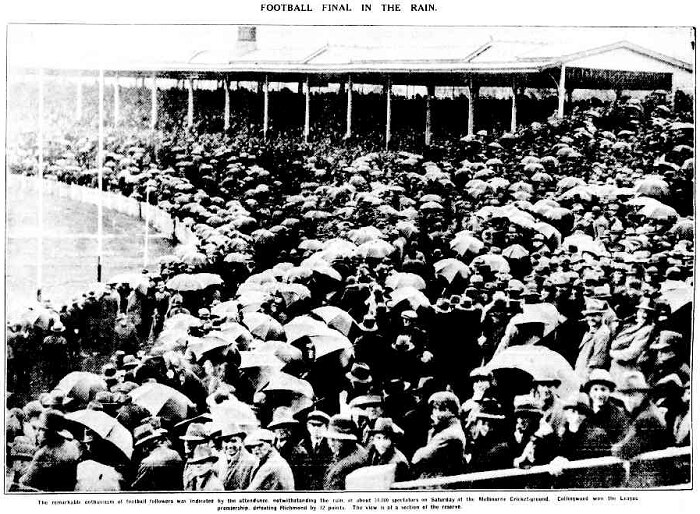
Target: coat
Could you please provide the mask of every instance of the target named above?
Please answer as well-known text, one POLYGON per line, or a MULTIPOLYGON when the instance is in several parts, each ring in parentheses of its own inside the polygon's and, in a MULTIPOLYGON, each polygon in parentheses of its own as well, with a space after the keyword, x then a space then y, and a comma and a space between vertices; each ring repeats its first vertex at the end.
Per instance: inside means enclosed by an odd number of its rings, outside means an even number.
POLYGON ((598 412, 593 412, 589 414, 588 419, 592 424, 601 428, 607 433, 609 440, 613 443, 619 441, 626 432, 630 422, 629 415, 621 408, 608 401, 598 412))
POLYGON ((640 454, 673 446, 673 441, 671 441, 662 415, 656 406, 648 400, 643 403, 632 415, 632 422, 620 441, 613 445, 612 454, 622 459, 629 460, 640 454))
POLYGON ((244 447, 239 452, 238 457, 235 461, 227 463, 226 471, 222 478, 224 489, 228 491, 233 490, 240 490, 247 489, 251 482, 254 474, 258 466, 258 459, 247 451, 244 447))
POLYGON ((376 466, 390 464, 395 464, 395 470, 394 481, 401 481, 408 480, 409 476, 409 464, 407 459, 403 453, 397 449, 392 447, 383 455, 379 454, 374 447, 370 447, 368 454, 368 466, 376 466))
POLYGON ((303 440, 302 445, 306 452, 306 460, 303 466, 302 472, 304 479, 297 484, 297 489, 319 490, 323 489, 323 480, 327 469, 333 460, 333 456, 326 439, 324 437, 315 447, 309 439, 303 440))
POLYGON ((158 446, 145 458, 141 462, 138 468, 136 478, 132 484, 132 489, 143 491, 177 491, 182 490, 183 462, 181 458, 177 452, 165 446, 158 446))
POLYGON ((651 342, 655 329, 654 324, 642 324, 635 323, 626 326, 616 334, 610 346, 610 356, 612 360, 610 367, 610 372, 614 380, 618 380, 625 372, 638 370, 641 359, 651 342))
POLYGON ((50 492, 65 491, 73 491, 76 485, 78 461, 81 454, 75 441, 60 438, 41 447, 35 454, 27 470, 20 480, 20 484, 42 491, 50 492))
POLYGON ((184 486, 184 491, 198 491, 219 492, 224 491, 224 487, 216 472, 213 468, 211 469, 201 476, 190 476, 184 486))
POLYGON ((441 426, 433 428, 429 433, 427 445, 418 449, 413 456, 412 461, 416 474, 421 478, 456 475, 462 472, 464 468, 464 454, 466 438, 458 418, 454 417, 441 426))
POLYGON ((366 466, 368 462, 368 453, 363 447, 355 443, 355 445, 346 456, 339 459, 331 463, 326 472, 324 479, 323 490, 345 490, 345 478, 352 472, 359 468, 366 466))
POLYGON ((606 456, 610 455, 611 442, 605 431, 601 428, 591 423, 585 419, 581 424, 577 432, 574 433, 567 429, 562 433, 558 451, 558 455, 569 460, 580 460, 606 456))
POLYGON ((276 449, 271 449, 267 456, 261 460, 257 469, 255 472, 247 490, 295 490, 293 473, 289 465, 279 454, 276 449))
POLYGON ((586 380, 592 369, 597 368, 603 368, 607 369, 609 360, 610 329, 603 323, 597 330, 593 331, 590 330, 585 333, 579 345, 579 351, 574 368, 576 374, 582 382, 586 380))

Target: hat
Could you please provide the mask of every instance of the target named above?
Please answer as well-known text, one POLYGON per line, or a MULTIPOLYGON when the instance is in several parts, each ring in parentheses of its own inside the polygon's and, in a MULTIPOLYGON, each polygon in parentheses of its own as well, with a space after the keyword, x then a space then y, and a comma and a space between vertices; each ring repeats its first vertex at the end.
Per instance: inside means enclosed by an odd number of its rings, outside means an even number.
POLYGON ((279 407, 273 412, 272 419, 268 425, 266 429, 272 430, 275 428, 280 428, 284 427, 297 426, 300 422, 294 418, 291 409, 287 407, 279 407))
POLYGON ((662 330, 659 335, 659 339, 649 346, 651 350, 668 350, 673 348, 679 344, 682 340, 682 334, 674 331, 666 330, 662 330))
POLYGON ((244 445, 248 447, 253 446, 258 446, 264 443, 273 444, 275 440, 275 434, 269 430, 263 429, 258 429, 246 437, 244 441, 244 445))
POLYGON ((73 401, 73 399, 69 397, 66 397, 65 393, 61 390, 55 389, 48 394, 41 402, 44 408, 61 409, 73 401))
POLYGON ((381 405, 383 402, 382 397, 378 395, 361 395, 352 399, 349 404, 350 407, 363 408, 365 407, 381 405))
POLYGON ((538 374, 533 376, 532 383, 534 385, 538 384, 549 385, 554 385, 552 386, 557 387, 562 384, 560 379, 555 377, 538 374))
POLYGON ((179 437, 180 440, 187 441, 196 441, 203 442, 208 439, 208 435, 205 428, 203 424, 199 423, 190 423, 187 428, 185 435, 179 437))
POLYGON ((314 410, 307 415, 307 423, 320 424, 327 426, 330 420, 330 416, 324 412, 319 410, 314 410))
POLYGON ((161 428, 156 428, 150 423, 146 423, 139 426, 134 430, 134 447, 140 446, 144 444, 149 441, 157 439, 167 434, 167 431, 161 428))
POLYGON ((65 427, 65 418, 63 413, 57 410, 50 408, 42 413, 39 417, 39 422, 38 427, 48 432, 59 433, 63 431, 65 427))
POLYGON ((645 298, 644 297, 636 307, 636 309, 641 310, 651 311, 655 311, 655 307, 652 306, 649 299, 645 298))
POLYGON ((198 310, 197 318, 198 317, 204 319, 208 319, 210 316, 210 312, 209 310, 205 308, 202 308, 198 310))
POLYGON ((373 428, 368 431, 370 435, 378 434, 382 434, 391 437, 392 439, 396 437, 405 434, 403 430, 395 424, 391 418, 380 417, 376 420, 373 428))
POLYGON ((444 410, 447 410, 456 415, 459 413, 460 405, 459 400, 454 393, 447 391, 438 391, 430 396, 428 403, 432 408, 438 407, 444 410))
POLYGON ((517 418, 519 414, 521 415, 542 416, 543 412, 535 402, 533 398, 529 395, 519 395, 514 398, 514 413, 517 418))
POLYGON ((616 385, 612 378, 611 374, 605 369, 596 368, 590 371, 587 381, 584 384, 582 388, 584 392, 588 393, 593 385, 598 384, 604 385, 613 391, 616 387, 616 385))
POLYGON ((227 439, 236 436, 244 439, 247 434, 243 427, 237 424, 233 423, 227 423, 221 427, 217 438, 223 439, 227 439))
POLYGON ((412 310, 406 310, 401 313, 401 317, 404 319, 410 319, 414 320, 418 317, 416 312, 412 310))
POLYGON ((617 393, 640 392, 645 392, 650 389, 643 374, 638 371, 631 371, 622 375, 618 381, 617 386, 617 393))
POLYGON ((123 369, 132 369, 140 365, 141 364, 139 360, 133 355, 125 355, 122 360, 121 367, 123 369))
POLYGON ((357 431, 357 427, 354 421, 350 418, 346 416, 338 414, 331 417, 326 431, 324 437, 331 439, 356 441, 358 440, 357 431))
POLYGON ((590 399, 587 394, 582 392, 577 392, 579 393, 575 393, 564 401, 562 407, 564 409, 573 409, 578 411, 584 414, 589 414, 591 411, 590 403, 590 399))
POLYGON ((61 332, 66 329, 65 328, 64 325, 60 322, 56 322, 52 327, 52 329, 51 330, 56 333, 60 333, 61 332))
POLYGON ((208 445, 201 444, 196 446, 192 455, 188 460, 188 464, 200 464, 208 462, 214 462, 218 461, 218 456, 214 454, 212 448, 208 445))
POLYGON ((95 394, 94 401, 99 403, 103 405, 110 406, 118 405, 121 404, 117 401, 118 397, 110 392, 106 391, 100 391, 95 394))
POLYGON ((368 384, 372 382, 371 372, 369 367, 366 363, 358 362, 354 363, 350 371, 345 376, 354 384, 368 384))
POLYGON ((475 419, 498 420, 503 420, 506 418, 502 413, 501 406, 494 398, 485 398, 479 402, 479 407, 475 413, 475 419))
POLYGON ((10 445, 10 457, 14 460, 21 460, 19 459, 30 460, 32 459, 37 449, 28 437, 24 436, 17 436, 10 445))

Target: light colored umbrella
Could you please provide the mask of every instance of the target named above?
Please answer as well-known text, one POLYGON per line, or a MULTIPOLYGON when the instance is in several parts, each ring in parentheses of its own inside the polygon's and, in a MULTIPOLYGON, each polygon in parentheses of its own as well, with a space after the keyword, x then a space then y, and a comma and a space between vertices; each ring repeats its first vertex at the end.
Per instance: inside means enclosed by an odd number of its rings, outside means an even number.
POLYGON ((373 240, 362 244, 356 249, 356 254, 366 259, 372 258, 381 259, 389 256, 395 251, 395 247, 383 240, 373 240))
POLYGON ((586 234, 576 233, 566 237, 562 242, 563 248, 575 247, 577 252, 589 252, 599 256, 603 255, 607 253, 603 244, 586 234))
POLYGON ((129 272, 118 274, 111 277, 107 282, 109 284, 123 284, 125 283, 134 288, 140 285, 149 285, 149 277, 143 273, 129 272))
POLYGON ((659 203, 655 205, 646 205, 639 210, 639 214, 648 218, 658 220, 675 220, 679 218, 677 211, 673 208, 662 203, 659 203))
POLYGON ((518 244, 513 244, 504 249, 502 254, 505 258, 510 259, 519 260, 527 257, 530 255, 529 251, 522 246, 518 244))
POLYGON ((300 338, 318 335, 333 335, 333 332, 340 334, 328 327, 324 322, 313 318, 307 315, 303 315, 293 319, 288 323, 284 325, 284 329, 288 342, 292 343, 300 338))
POLYGON ((347 337, 352 331, 358 329, 357 324, 350 314, 336 306, 324 306, 312 310, 312 315, 323 321, 327 326, 336 330, 347 337))
POLYGON ((163 384, 157 383, 146 383, 128 393, 133 402, 149 411, 154 416, 159 416, 171 420, 176 420, 181 421, 187 418, 189 413, 194 406, 187 396, 172 388, 163 384))
POLYGON ((208 273, 183 273, 172 278, 166 283, 166 287, 172 290, 181 291, 199 291, 213 285, 220 285, 224 282, 219 275, 208 273))
POLYGON ((449 247, 461 256, 468 254, 477 255, 483 250, 485 246, 483 242, 469 233, 462 232, 456 235, 456 236, 451 242, 449 247))
POLYGON ((435 263, 434 266, 436 276, 440 276, 446 279, 448 283, 452 283, 457 278, 468 279, 471 274, 471 269, 465 263, 453 258, 449 258, 447 259, 443 259, 435 263))
POLYGON ((494 254, 487 254, 478 256, 472 261, 472 265, 475 266, 482 264, 486 265, 494 272, 510 272, 510 266, 506 259, 503 256, 494 254))
POLYGON ((426 284, 423 278, 416 274, 412 273, 397 272, 387 277, 385 284, 389 289, 395 290, 404 287, 412 287, 419 290, 423 290, 426 288, 426 284))
POLYGON ((354 243, 358 245, 383 238, 385 236, 382 231, 375 227, 371 226, 367 226, 356 229, 348 231, 348 239, 354 243))
POLYGON ((255 312, 243 313, 243 323, 254 336, 264 341, 273 340, 277 340, 285 337, 284 327, 276 320, 267 314, 255 312))
POLYGON ((402 287, 395 290, 390 293, 390 299, 392 307, 395 307, 405 301, 409 303, 412 309, 416 309, 421 306, 426 307, 431 305, 430 300, 426 297, 424 293, 413 287, 402 287))
POLYGON ((200 326, 202 322, 199 318, 185 313, 180 313, 172 316, 164 320, 164 329, 186 329, 193 326, 200 326))
POLYGON ((268 392, 289 392, 301 395, 311 399, 314 399, 314 392, 313 388, 309 382, 284 372, 280 371, 272 376, 270 382, 263 387, 262 390, 268 392))
POLYGON ((63 392, 66 397, 72 398, 84 404, 86 404, 92 400, 98 392, 107 391, 108 389, 107 384, 101 376, 94 373, 80 371, 75 371, 68 374, 59 381, 55 388, 63 392))
POLYGON ((101 438, 114 446, 130 460, 133 452, 133 439, 131 434, 128 429, 111 416, 102 411, 96 410, 80 410, 66 414, 66 419, 77 423, 89 429, 101 438))

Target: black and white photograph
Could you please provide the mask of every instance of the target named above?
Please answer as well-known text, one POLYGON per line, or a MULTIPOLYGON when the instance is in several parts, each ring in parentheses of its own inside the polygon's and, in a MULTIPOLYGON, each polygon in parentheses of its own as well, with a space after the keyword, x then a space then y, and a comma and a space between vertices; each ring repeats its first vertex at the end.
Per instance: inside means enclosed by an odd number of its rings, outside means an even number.
POLYGON ((691 27, 306 25, 234 23, 223 24, 8 24, 5 137, 5 496, 98 493, 273 491, 598 490, 691 489, 691 374, 695 252, 695 29, 691 27))

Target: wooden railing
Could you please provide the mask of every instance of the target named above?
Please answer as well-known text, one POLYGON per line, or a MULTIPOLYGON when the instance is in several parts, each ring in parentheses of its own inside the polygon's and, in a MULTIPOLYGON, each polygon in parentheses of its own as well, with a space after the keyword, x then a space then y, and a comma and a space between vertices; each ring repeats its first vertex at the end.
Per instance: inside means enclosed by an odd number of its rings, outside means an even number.
POLYGON ((553 473, 553 469, 549 465, 537 466, 527 469, 503 469, 451 476, 394 483, 390 489, 397 490, 453 489, 563 489, 586 488, 596 489, 619 488, 641 488, 673 486, 687 484, 690 488, 691 472, 691 447, 671 448, 643 454, 630 461, 625 461, 615 457, 606 457, 575 461, 571 461, 562 468, 560 473, 553 473))

